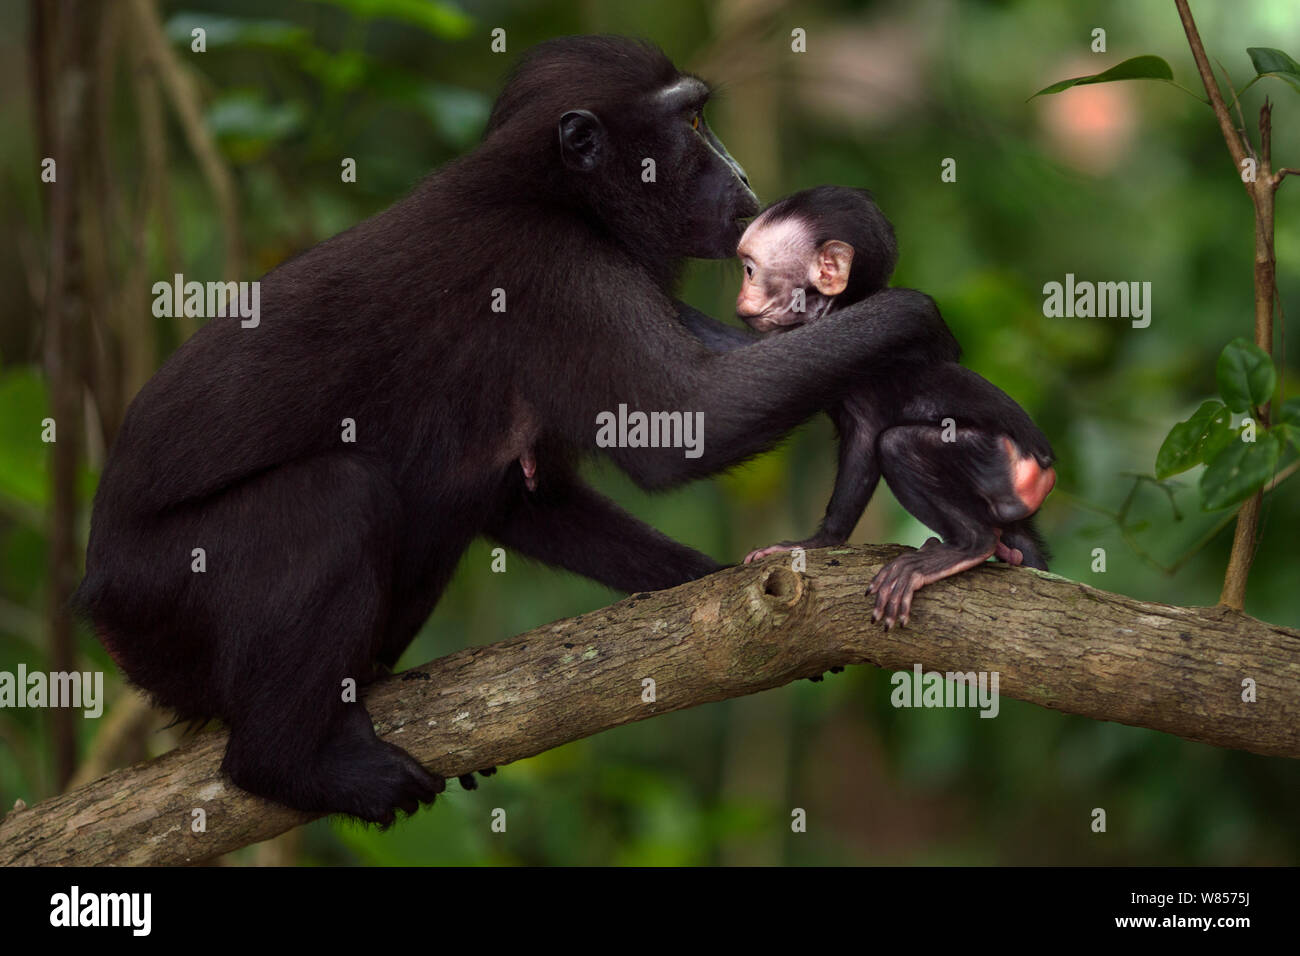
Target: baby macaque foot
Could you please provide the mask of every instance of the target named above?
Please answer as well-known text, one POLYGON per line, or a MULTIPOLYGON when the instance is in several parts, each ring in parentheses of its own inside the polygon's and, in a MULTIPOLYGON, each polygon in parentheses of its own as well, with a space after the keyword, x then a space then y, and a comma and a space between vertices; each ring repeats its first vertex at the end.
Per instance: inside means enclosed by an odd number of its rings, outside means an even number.
POLYGON ((525 486, 530 491, 536 491, 537 487, 536 473, 537 469, 537 462, 531 451, 520 456, 519 460, 524 476, 525 486))
POLYGON ((918 552, 899 557, 878 572, 868 587, 868 594, 875 594, 875 605, 872 617, 875 622, 883 621, 887 630, 892 629, 896 623, 904 626, 908 623, 913 596, 926 582, 926 575, 920 570, 916 556, 918 552))
MULTIPOLYGON (((901 555, 881 569, 871 581, 867 593, 876 596, 872 620, 885 623, 886 629, 892 629, 895 624, 906 626, 909 622, 913 597, 918 590, 930 584, 978 565, 994 554, 1000 542, 991 535, 991 540, 960 547, 943 543, 937 538, 930 538, 919 550, 901 555)), ((1008 548, 1008 554, 1016 550, 1008 548)))
POLYGON ((1021 550, 1009 547, 1002 542, 999 538, 995 547, 994 556, 998 559, 1014 566, 1020 566, 1023 562, 1023 554, 1021 550))

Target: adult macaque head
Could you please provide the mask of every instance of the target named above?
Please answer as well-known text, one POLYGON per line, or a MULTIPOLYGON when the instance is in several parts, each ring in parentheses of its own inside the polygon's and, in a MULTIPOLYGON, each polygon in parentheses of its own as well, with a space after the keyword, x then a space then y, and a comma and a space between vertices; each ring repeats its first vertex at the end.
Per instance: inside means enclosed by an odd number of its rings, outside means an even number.
POLYGON ((666 260, 731 257, 745 221, 760 208, 743 169, 709 127, 704 112, 712 90, 704 80, 678 70, 657 47, 625 38, 585 37, 550 41, 525 54, 493 108, 484 141, 502 148, 511 164, 530 164, 528 173, 550 203, 579 210, 659 274, 666 260), (646 159, 655 161, 655 178, 642 179, 646 159), (544 143, 546 156, 536 153, 544 143))
POLYGON ((769 332, 800 325, 819 318, 836 306, 852 305, 885 286, 897 260, 897 247, 892 227, 866 191, 829 185, 796 193, 772 204, 749 225, 736 249, 745 271, 737 303, 737 314, 758 332, 769 332))

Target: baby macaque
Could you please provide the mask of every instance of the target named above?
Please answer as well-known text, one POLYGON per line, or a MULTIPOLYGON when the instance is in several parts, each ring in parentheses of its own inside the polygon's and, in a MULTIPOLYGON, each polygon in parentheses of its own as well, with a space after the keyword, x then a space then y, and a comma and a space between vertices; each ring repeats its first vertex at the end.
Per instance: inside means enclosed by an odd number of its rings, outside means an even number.
MULTIPOLYGON (((821 528, 810 538, 759 549, 747 555, 746 563, 779 551, 840 545, 846 541, 868 503, 882 474, 902 506, 943 538, 930 538, 919 550, 900 556, 876 574, 869 589, 877 598, 873 617, 889 626, 908 623, 912 598, 917 589, 993 558, 1046 570, 1047 551, 1031 520, 1055 483, 1052 447, 1017 402, 977 374, 955 363, 903 363, 885 368, 830 412, 840 435, 838 474, 821 528)), ((772 204, 749 225, 737 247, 745 272, 736 313, 755 331, 777 334, 858 302, 885 286, 898 259, 893 228, 865 191, 825 185, 795 194, 772 204)))

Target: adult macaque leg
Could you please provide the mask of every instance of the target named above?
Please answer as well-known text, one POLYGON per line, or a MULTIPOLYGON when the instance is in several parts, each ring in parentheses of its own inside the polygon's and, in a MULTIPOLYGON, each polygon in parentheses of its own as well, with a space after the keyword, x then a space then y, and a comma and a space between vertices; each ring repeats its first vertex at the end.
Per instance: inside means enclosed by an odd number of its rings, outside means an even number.
POLYGON ((528 556, 593 579, 623 592, 662 590, 696 579, 723 567, 713 559, 666 536, 626 512, 567 473, 554 476, 548 471, 547 479, 536 494, 523 498, 486 531, 491 538, 528 556))

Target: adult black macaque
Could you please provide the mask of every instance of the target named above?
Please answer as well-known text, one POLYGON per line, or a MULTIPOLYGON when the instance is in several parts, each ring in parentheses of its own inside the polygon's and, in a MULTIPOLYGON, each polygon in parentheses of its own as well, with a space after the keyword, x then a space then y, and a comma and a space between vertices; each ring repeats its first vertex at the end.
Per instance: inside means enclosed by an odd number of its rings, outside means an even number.
POLYGON ((133 681, 183 718, 222 717, 231 733, 223 765, 238 786, 306 811, 341 812, 384 824, 434 798, 445 784, 399 748, 378 740, 363 704, 343 701, 343 682, 371 680, 375 663, 391 668, 435 606, 467 544, 481 534, 525 554, 627 591, 664 589, 717 570, 718 563, 646 526, 588 488, 576 474, 579 458, 596 450, 596 413, 619 408, 704 412, 708 435, 699 458, 673 448, 605 448, 614 462, 646 489, 664 488, 715 472, 762 451, 880 365, 946 351, 942 320, 927 296, 894 289, 817 326, 720 354, 700 341, 727 327, 676 305, 670 294, 683 256, 731 257, 746 218, 758 209, 743 172, 701 118, 710 89, 649 45, 615 37, 577 37, 543 43, 521 61, 495 104, 481 145, 428 178, 397 205, 281 265, 262 280, 260 325, 246 330, 236 318, 214 319, 173 354, 132 403, 99 483, 80 601, 112 656, 133 681), (516 461, 535 450, 543 475, 530 493, 516 461), (655 182, 641 179, 646 158, 656 161, 655 182), (355 420, 355 441, 343 441, 343 419, 355 420), (498 288, 506 295, 506 313, 491 310, 498 288), (206 571, 191 568, 197 548, 205 550, 206 571))
MULTIPOLYGON (((876 595, 875 619, 906 624, 916 589, 995 557, 1013 564, 1046 569, 1046 550, 1031 520, 1055 482, 1052 447, 1022 408, 1001 390, 955 361, 927 362, 904 361, 885 373, 866 377, 831 413, 840 435, 839 465, 832 497, 819 531, 805 541, 783 543, 751 552, 745 562, 779 551, 842 544, 853 530, 883 474, 899 503, 944 539, 930 538, 918 551, 902 555, 879 572, 869 587, 876 595)), ((757 332, 778 332, 801 326, 878 293, 889 279, 898 257, 893 228, 866 191, 826 186, 800 192, 771 204, 745 231, 737 250, 745 271, 736 311, 757 332)))

